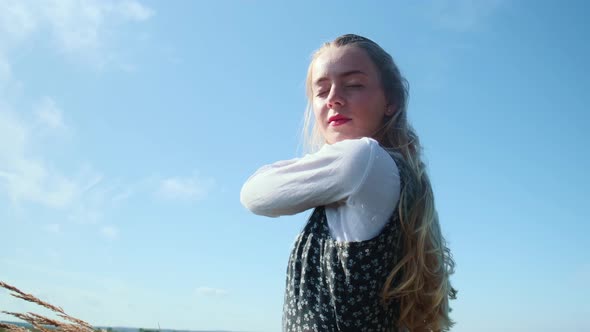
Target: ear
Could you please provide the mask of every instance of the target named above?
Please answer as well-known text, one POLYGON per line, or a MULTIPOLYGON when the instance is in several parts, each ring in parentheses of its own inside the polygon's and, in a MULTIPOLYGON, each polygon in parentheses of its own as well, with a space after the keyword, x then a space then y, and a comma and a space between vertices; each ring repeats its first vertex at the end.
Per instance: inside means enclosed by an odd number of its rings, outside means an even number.
POLYGON ((397 106, 393 104, 389 104, 391 105, 388 105, 386 110, 385 113, 386 116, 391 116, 396 112, 397 106))

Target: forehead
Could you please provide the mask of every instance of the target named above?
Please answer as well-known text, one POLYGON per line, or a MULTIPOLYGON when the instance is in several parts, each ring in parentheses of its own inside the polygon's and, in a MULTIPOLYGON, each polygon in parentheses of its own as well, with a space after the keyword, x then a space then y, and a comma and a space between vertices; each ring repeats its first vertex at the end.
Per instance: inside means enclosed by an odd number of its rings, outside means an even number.
POLYGON ((312 82, 327 78, 335 78, 344 74, 357 71, 364 73, 370 77, 376 77, 377 73, 375 66, 365 51, 357 47, 352 46, 336 47, 331 46, 323 50, 313 63, 311 72, 312 78, 312 82))

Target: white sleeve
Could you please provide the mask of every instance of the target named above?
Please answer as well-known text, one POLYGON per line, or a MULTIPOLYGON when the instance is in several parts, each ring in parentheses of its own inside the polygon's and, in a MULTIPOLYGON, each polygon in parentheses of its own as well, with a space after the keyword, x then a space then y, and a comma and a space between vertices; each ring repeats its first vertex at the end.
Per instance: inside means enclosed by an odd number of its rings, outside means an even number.
POLYGON ((377 142, 369 138, 361 138, 341 141, 331 145, 326 145, 317 152, 297 159, 287 160, 264 166, 248 179, 242 188, 240 196, 241 203, 248 209, 257 214, 272 217, 295 214, 312 208, 345 200, 356 191, 366 176, 374 150, 378 146, 377 142))

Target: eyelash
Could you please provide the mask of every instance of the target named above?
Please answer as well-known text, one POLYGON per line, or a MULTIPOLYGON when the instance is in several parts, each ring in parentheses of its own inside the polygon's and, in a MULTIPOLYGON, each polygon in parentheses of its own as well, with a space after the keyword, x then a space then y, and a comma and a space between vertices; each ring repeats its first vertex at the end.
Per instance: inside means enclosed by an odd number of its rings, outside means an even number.
MULTIPOLYGON (((347 88, 361 88, 364 86, 361 84, 349 84, 351 85, 346 85, 347 88)), ((320 92, 316 95, 316 97, 320 97, 324 96, 329 93, 329 90, 324 91, 320 92)))

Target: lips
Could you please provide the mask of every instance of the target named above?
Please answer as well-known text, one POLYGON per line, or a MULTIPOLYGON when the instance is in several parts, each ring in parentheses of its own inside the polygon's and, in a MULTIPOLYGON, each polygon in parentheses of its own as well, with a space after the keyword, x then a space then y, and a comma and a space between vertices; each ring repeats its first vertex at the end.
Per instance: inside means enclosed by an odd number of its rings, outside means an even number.
POLYGON ((343 124, 351 120, 350 118, 345 117, 341 115, 334 115, 328 119, 328 123, 331 125, 338 126, 343 124))

